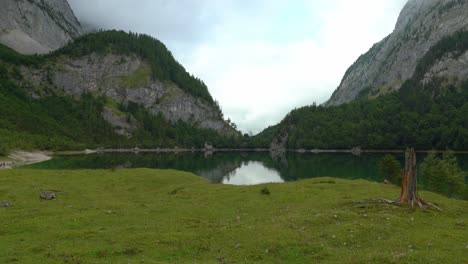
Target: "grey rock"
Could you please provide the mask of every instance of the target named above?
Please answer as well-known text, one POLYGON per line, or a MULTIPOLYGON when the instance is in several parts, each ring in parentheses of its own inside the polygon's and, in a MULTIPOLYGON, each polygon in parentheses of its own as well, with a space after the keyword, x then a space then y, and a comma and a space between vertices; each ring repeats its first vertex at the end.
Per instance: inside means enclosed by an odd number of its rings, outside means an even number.
MULTIPOLYGON (((150 66, 145 62, 136 56, 112 55, 100 55, 93 54, 76 59, 63 58, 56 60, 52 67, 52 71, 46 69, 22 68, 22 75, 26 77, 33 87, 44 85, 50 86, 47 81, 52 80, 54 93, 69 95, 79 98, 83 93, 90 93, 107 97, 118 103, 127 104, 131 102, 142 105, 151 113, 155 115, 161 114, 168 120, 174 123, 181 120, 200 128, 212 129, 226 135, 233 135, 238 133, 222 119, 219 110, 204 100, 190 95, 173 83, 150 79, 150 66), (147 77, 139 80, 130 82, 125 81, 136 72, 147 71, 147 77)), ((113 126, 117 133, 129 137, 134 130, 136 125, 117 115, 107 107, 102 114, 105 120, 113 126)), ((46 92, 36 96, 47 96, 46 92)))
POLYGON ((3 208, 1 207, 5 208, 12 207, 13 205, 11 202, 7 201, 0 201, 0 208, 3 208))
POLYGON ((52 191, 42 191, 40 194, 40 199, 43 200, 56 200, 56 194, 52 191))
POLYGON ((286 151, 289 137, 289 132, 291 129, 290 125, 289 127, 284 128, 272 142, 270 145, 270 152, 282 152, 286 151))
POLYGON ((214 150, 214 146, 210 144, 206 143, 205 142, 204 147, 205 151, 209 151, 207 152, 212 151, 214 150))
POLYGON ((360 156, 362 153, 362 148, 360 147, 353 147, 351 150, 352 155, 356 156, 360 156))
POLYGON ((10 47, 23 54, 46 53, 61 47, 72 39, 81 35, 83 31, 71 8, 66 0, 2 0, 0 3, 0 43, 10 47))
POLYGON ((458 56, 451 53, 447 54, 433 64, 429 71, 425 75, 422 81, 424 83, 428 83, 435 80, 445 80, 445 83, 455 84, 455 85, 459 84, 468 77, 468 50, 466 52, 458 56))
POLYGON ((103 119, 107 121, 114 129, 114 132, 119 135, 126 136, 127 138, 131 138, 132 137, 132 133, 137 129, 137 126, 136 121, 132 120, 128 120, 127 116, 123 115, 122 115, 115 110, 111 109, 107 107, 104 107, 102 114, 103 119))
MULTIPOLYGON (((373 46, 367 53, 363 55, 348 69, 339 86, 326 105, 338 105, 355 100, 363 90, 368 90, 377 95, 399 89, 404 82, 413 76, 418 62, 438 41, 459 31, 468 29, 468 1, 462 0, 409 0, 401 12, 394 30, 388 37, 373 46)), ((455 61, 449 57, 435 65, 427 78, 439 74, 445 77, 466 79, 466 62, 464 58, 455 61)))

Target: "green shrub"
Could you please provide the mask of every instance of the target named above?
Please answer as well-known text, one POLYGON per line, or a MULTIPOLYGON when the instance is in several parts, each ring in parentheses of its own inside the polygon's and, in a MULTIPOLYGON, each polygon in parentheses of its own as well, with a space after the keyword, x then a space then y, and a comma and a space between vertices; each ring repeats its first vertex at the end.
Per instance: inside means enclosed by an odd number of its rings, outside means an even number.
POLYGON ((260 191, 262 195, 270 195, 271 193, 269 189, 265 187, 260 190, 260 191))
POLYGON ((403 172, 401 163, 392 155, 386 155, 379 161, 378 165, 379 171, 381 175, 383 175, 386 180, 393 184, 400 185, 401 183, 402 174, 403 172))
POLYGON ((427 157, 426 157, 421 165, 420 170, 421 177, 423 177, 425 181, 427 189, 444 194, 448 196, 461 198, 465 189, 464 178, 464 173, 458 164, 456 157, 452 151, 446 151, 441 158, 437 156, 435 151, 431 151, 427 157))

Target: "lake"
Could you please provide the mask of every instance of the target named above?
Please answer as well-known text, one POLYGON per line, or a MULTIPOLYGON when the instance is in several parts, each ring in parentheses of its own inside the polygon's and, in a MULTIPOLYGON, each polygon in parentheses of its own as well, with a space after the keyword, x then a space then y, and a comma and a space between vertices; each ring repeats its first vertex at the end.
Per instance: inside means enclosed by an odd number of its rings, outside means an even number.
MULTIPOLYGON (((283 155, 275 156, 267 152, 216 152, 211 154, 199 152, 182 152, 178 153, 111 153, 65 156, 57 156, 48 161, 28 166, 23 168, 46 169, 107 169, 140 168, 172 169, 190 172, 208 179, 214 183, 241 185, 251 185, 274 182, 279 183, 319 177, 331 177, 347 179, 364 179, 379 182, 384 180, 383 176, 379 174, 377 163, 385 154, 364 154, 360 156, 355 156, 350 154, 338 153, 317 154, 311 153, 287 153, 283 155)), ((468 172, 468 155, 456 155, 463 170, 468 172)), ((404 153, 394 154, 403 165, 404 153)), ((417 161, 422 162, 425 155, 420 154, 417 161)), ((420 177, 420 182, 424 184, 424 178, 420 177)))

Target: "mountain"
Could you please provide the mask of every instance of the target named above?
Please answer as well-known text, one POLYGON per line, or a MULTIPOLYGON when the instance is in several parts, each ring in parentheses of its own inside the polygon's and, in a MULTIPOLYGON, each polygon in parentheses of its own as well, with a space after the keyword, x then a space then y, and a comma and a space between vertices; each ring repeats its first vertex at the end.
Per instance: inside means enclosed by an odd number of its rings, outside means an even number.
POLYGON ((66 0, 2 0, 0 3, 0 43, 1 43, 23 54, 44 54, 61 47, 71 40, 81 35, 83 31, 71 8, 66 0))
POLYGON ((99 147, 132 147, 137 146, 146 148, 167 147, 203 147, 206 142, 222 147, 233 146, 239 133, 223 120, 223 115, 217 102, 213 100, 205 84, 188 73, 173 57, 164 45, 154 38, 144 35, 132 34, 121 31, 105 31, 82 36, 60 49, 48 55, 21 55, 5 46, 0 46, 0 110, 3 114, 0 118, 0 136, 4 141, 0 143, 5 148, 69 149, 99 147))
POLYGON ((460 1, 410 0, 403 9, 394 32, 364 55, 348 70, 340 86, 326 105, 312 105, 293 110, 277 125, 267 129, 252 139, 250 144, 255 147, 261 147, 299 149, 350 149, 358 146, 368 149, 401 149, 407 146, 411 146, 421 149, 445 149, 464 150, 468 149, 468 15, 468 1, 460 1))
MULTIPOLYGON (((443 39, 453 35, 457 32, 468 30, 468 1, 464 0, 409 0, 402 10, 393 33, 372 47, 367 53, 363 55, 348 69, 343 78, 340 85, 326 105, 338 105, 350 102, 360 97, 367 96, 376 96, 400 89, 405 81, 413 77, 418 63, 427 53, 433 47, 443 39)), ((468 52, 454 56, 449 51, 436 61, 422 73, 425 77, 425 81, 429 81, 435 77, 461 81, 468 78, 468 52)))
POLYGON ((64 150, 102 147, 115 148, 171 148, 175 147, 192 148, 202 148, 207 143, 220 147, 233 147, 240 145, 241 135, 226 121, 218 104, 211 96, 207 87, 201 80, 188 73, 182 65, 178 63, 163 43, 150 36, 120 31, 102 31, 82 36, 82 29, 66 0, 6 0, 1 2, 1 13, 0 56, 0 145, 0 155, 14 148, 64 150), (48 53, 41 55, 27 55, 32 53, 48 53))

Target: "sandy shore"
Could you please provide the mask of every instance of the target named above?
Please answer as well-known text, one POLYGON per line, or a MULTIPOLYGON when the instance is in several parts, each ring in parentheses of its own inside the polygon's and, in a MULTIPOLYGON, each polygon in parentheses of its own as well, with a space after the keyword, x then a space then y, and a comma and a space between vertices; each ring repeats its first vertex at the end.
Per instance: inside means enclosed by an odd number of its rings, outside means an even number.
POLYGON ((15 151, 8 156, 6 160, 0 160, 0 170, 3 169, 12 169, 13 167, 31 164, 37 163, 49 160, 51 159, 50 153, 38 151, 34 151, 30 152, 26 151, 15 151))

